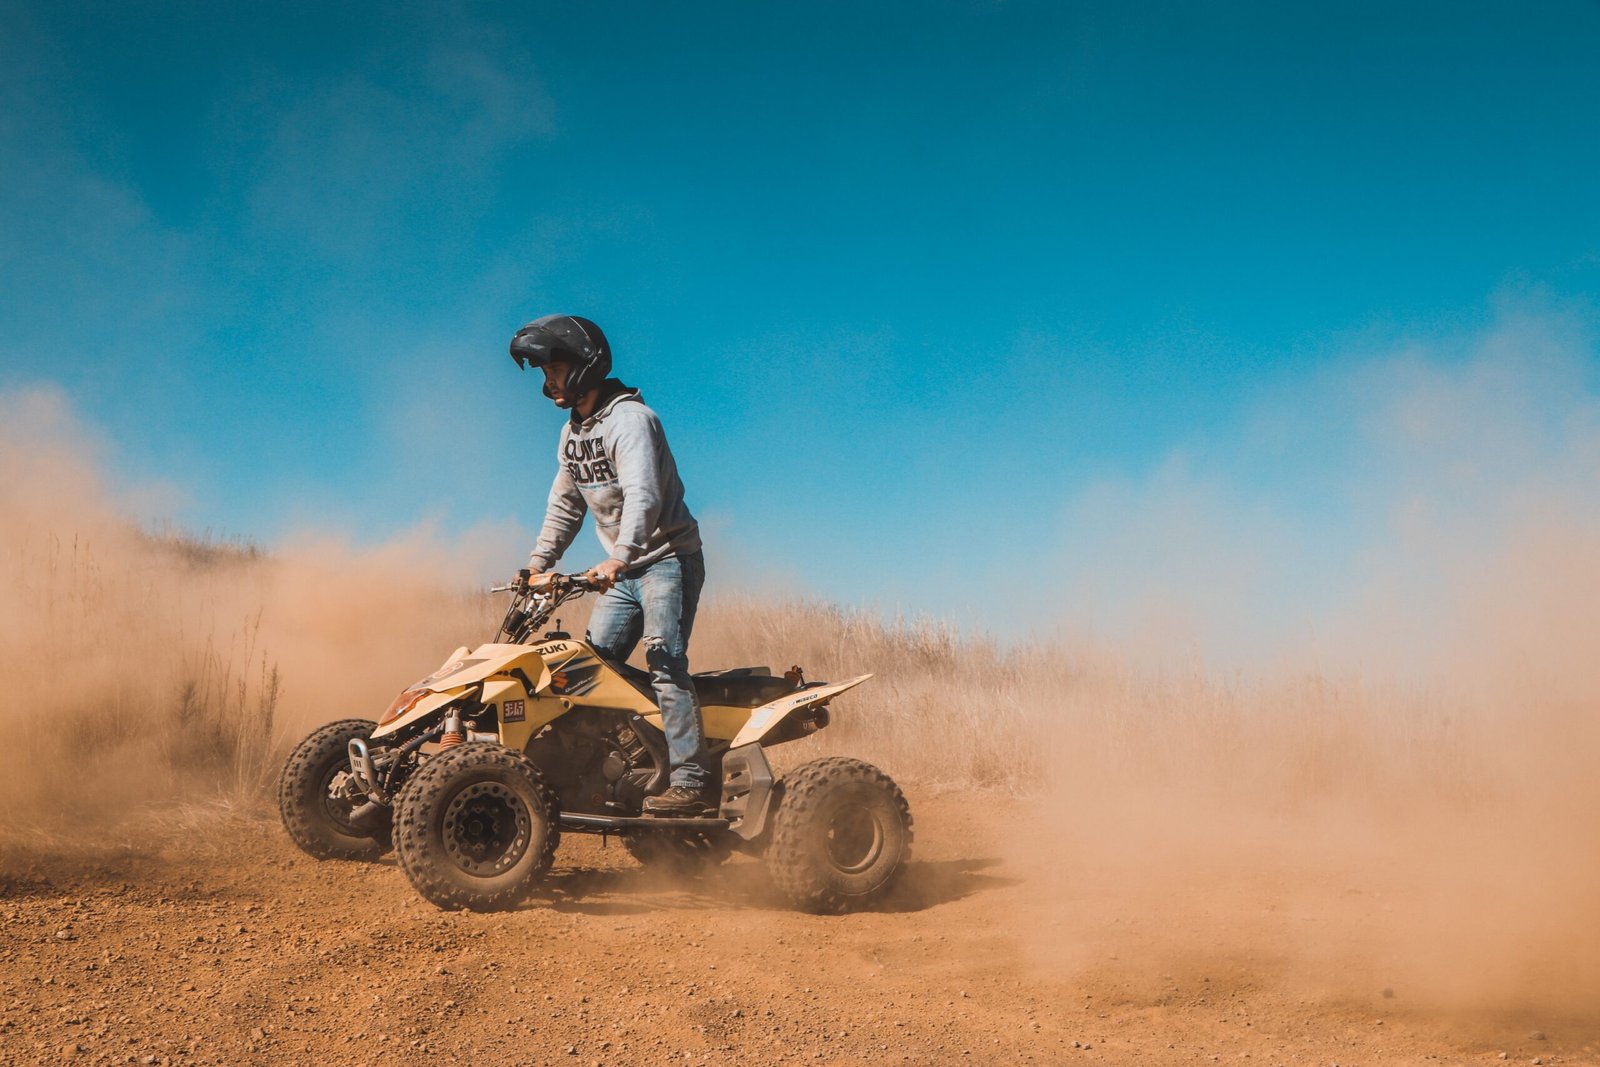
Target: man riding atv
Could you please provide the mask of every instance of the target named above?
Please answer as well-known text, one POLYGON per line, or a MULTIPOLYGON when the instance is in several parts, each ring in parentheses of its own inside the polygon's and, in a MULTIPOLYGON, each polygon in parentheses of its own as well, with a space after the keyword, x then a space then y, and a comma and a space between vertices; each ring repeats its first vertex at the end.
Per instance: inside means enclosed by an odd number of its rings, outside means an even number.
POLYGON ((704 575, 699 535, 659 421, 634 391, 609 378, 610 348, 593 322, 553 315, 522 327, 509 347, 519 365, 540 367, 546 395, 572 415, 560 435, 559 467, 530 568, 496 593, 513 592, 500 626, 490 641, 460 645, 428 676, 406 687, 377 719, 346 718, 321 725, 292 748, 278 780, 278 802, 285 829, 301 850, 320 859, 372 859, 393 848, 407 879, 422 896, 441 908, 491 911, 516 907, 541 883, 564 834, 616 835, 639 862, 694 868, 718 864, 736 850, 761 858, 778 890, 806 911, 837 912, 881 901, 905 866, 912 842, 912 819, 905 795, 886 773, 859 759, 823 755, 777 775, 765 750, 813 736, 831 721, 830 703, 870 678, 867 673, 835 682, 808 680, 798 665, 780 676, 764 665, 689 675, 686 651, 704 575), (591 509, 608 558, 586 574, 551 573, 591 509), (562 604, 601 592, 584 641, 547 627, 562 604), (648 674, 624 662, 642 638, 648 674))
POLYGON ((646 660, 668 743, 669 789, 644 801, 646 814, 697 817, 717 809, 719 780, 710 765, 701 712, 689 671, 687 649, 705 573, 698 524, 685 504, 684 489, 658 415, 643 403, 639 392, 610 377, 612 351, 599 327, 590 320, 570 315, 546 315, 521 327, 510 342, 510 354, 520 367, 535 366, 544 372, 543 393, 570 415, 560 434, 555 475, 542 528, 530 557, 528 585, 537 590, 549 585, 551 571, 579 531, 586 511, 594 514, 596 532, 608 558, 587 573, 605 589, 590 618, 587 640, 597 651, 624 663, 643 638, 646 660))

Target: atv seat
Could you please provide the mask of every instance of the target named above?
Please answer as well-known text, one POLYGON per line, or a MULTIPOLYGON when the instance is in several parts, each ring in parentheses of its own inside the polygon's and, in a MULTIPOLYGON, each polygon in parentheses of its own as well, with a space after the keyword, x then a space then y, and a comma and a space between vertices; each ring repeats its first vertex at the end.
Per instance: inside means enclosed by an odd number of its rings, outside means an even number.
MULTIPOLYGON (((796 686, 784 677, 773 677, 770 667, 756 666, 691 674, 698 701, 702 705, 755 708, 794 690, 796 686)), ((630 665, 607 660, 614 669, 644 695, 654 700, 653 682, 650 673, 630 665)))
POLYGON ((738 668, 693 674, 692 678, 700 705, 756 708, 797 688, 793 682, 783 677, 774 677, 768 666, 738 668))

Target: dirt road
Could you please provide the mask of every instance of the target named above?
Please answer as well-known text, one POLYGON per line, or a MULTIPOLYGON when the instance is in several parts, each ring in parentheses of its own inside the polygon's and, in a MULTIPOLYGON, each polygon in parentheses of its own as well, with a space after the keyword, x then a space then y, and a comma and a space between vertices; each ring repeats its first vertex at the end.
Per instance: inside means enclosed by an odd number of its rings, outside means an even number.
POLYGON ((917 860, 889 909, 834 918, 794 914, 772 896, 758 863, 738 857, 714 876, 676 883, 640 867, 614 842, 567 837, 545 894, 515 914, 443 914, 418 899, 394 864, 317 863, 297 853, 267 816, 239 819, 226 845, 209 835, 180 846, 91 860, 14 863, 0 885, 0 1063, 288 1064, 293 1063, 649 1064, 930 1063, 1594 1063, 1600 1025, 1526 1012, 1446 1014, 1410 1004, 1405 990, 1319 991, 1318 975, 1286 975, 1270 956, 1223 943, 1176 966, 1160 945, 1174 931, 1140 925, 1140 906, 1080 871, 1067 881, 1047 880, 1000 842, 1026 811, 1015 802, 910 794, 918 819, 917 860))

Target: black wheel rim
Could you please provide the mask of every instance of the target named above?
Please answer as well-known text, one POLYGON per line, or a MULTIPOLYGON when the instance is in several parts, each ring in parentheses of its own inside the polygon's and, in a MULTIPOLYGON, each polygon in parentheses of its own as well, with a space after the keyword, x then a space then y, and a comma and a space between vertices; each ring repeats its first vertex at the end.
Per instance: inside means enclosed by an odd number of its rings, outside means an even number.
POLYGON ((533 829, 532 817, 525 800, 502 782, 487 781, 469 784, 453 796, 446 808, 443 821, 443 841, 451 860, 462 870, 475 876, 492 877, 511 869, 528 851, 533 829))
POLYGON ((825 847, 829 861, 835 869, 844 874, 857 874, 869 869, 884 852, 885 830, 878 812, 868 806, 860 804, 847 804, 835 809, 829 821, 825 839, 825 847))
POLYGON ((350 821, 350 815, 356 806, 349 799, 337 798, 331 795, 333 781, 344 767, 343 762, 337 762, 331 766, 323 778, 319 794, 323 811, 335 828, 346 835, 355 836, 364 836, 350 821))

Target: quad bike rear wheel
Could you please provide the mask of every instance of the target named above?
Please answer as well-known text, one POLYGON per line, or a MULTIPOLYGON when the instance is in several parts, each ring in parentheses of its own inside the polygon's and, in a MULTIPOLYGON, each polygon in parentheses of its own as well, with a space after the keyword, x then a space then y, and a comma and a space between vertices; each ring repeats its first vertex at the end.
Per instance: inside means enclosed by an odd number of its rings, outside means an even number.
POLYGON ((912 820, 907 801, 898 786, 882 770, 860 760, 833 756, 808 763, 784 777, 766 853, 768 870, 779 889, 804 911, 836 913, 867 906, 886 895, 909 859, 913 837, 912 820))
POLYGON ((376 859, 391 848, 391 826, 388 811, 380 811, 359 822, 351 819, 351 813, 361 802, 330 797, 330 788, 338 773, 349 771, 348 741, 369 737, 376 724, 368 720, 350 719, 331 723, 310 734, 290 753, 277 783, 281 819, 292 840, 305 852, 319 859, 376 859))
POLYGON ((397 803, 395 839, 398 858, 411 883, 427 900, 446 910, 496 911, 512 908, 526 897, 549 867, 559 839, 557 797, 535 765, 525 755, 495 743, 474 742, 446 750, 423 764, 401 793, 397 803))

